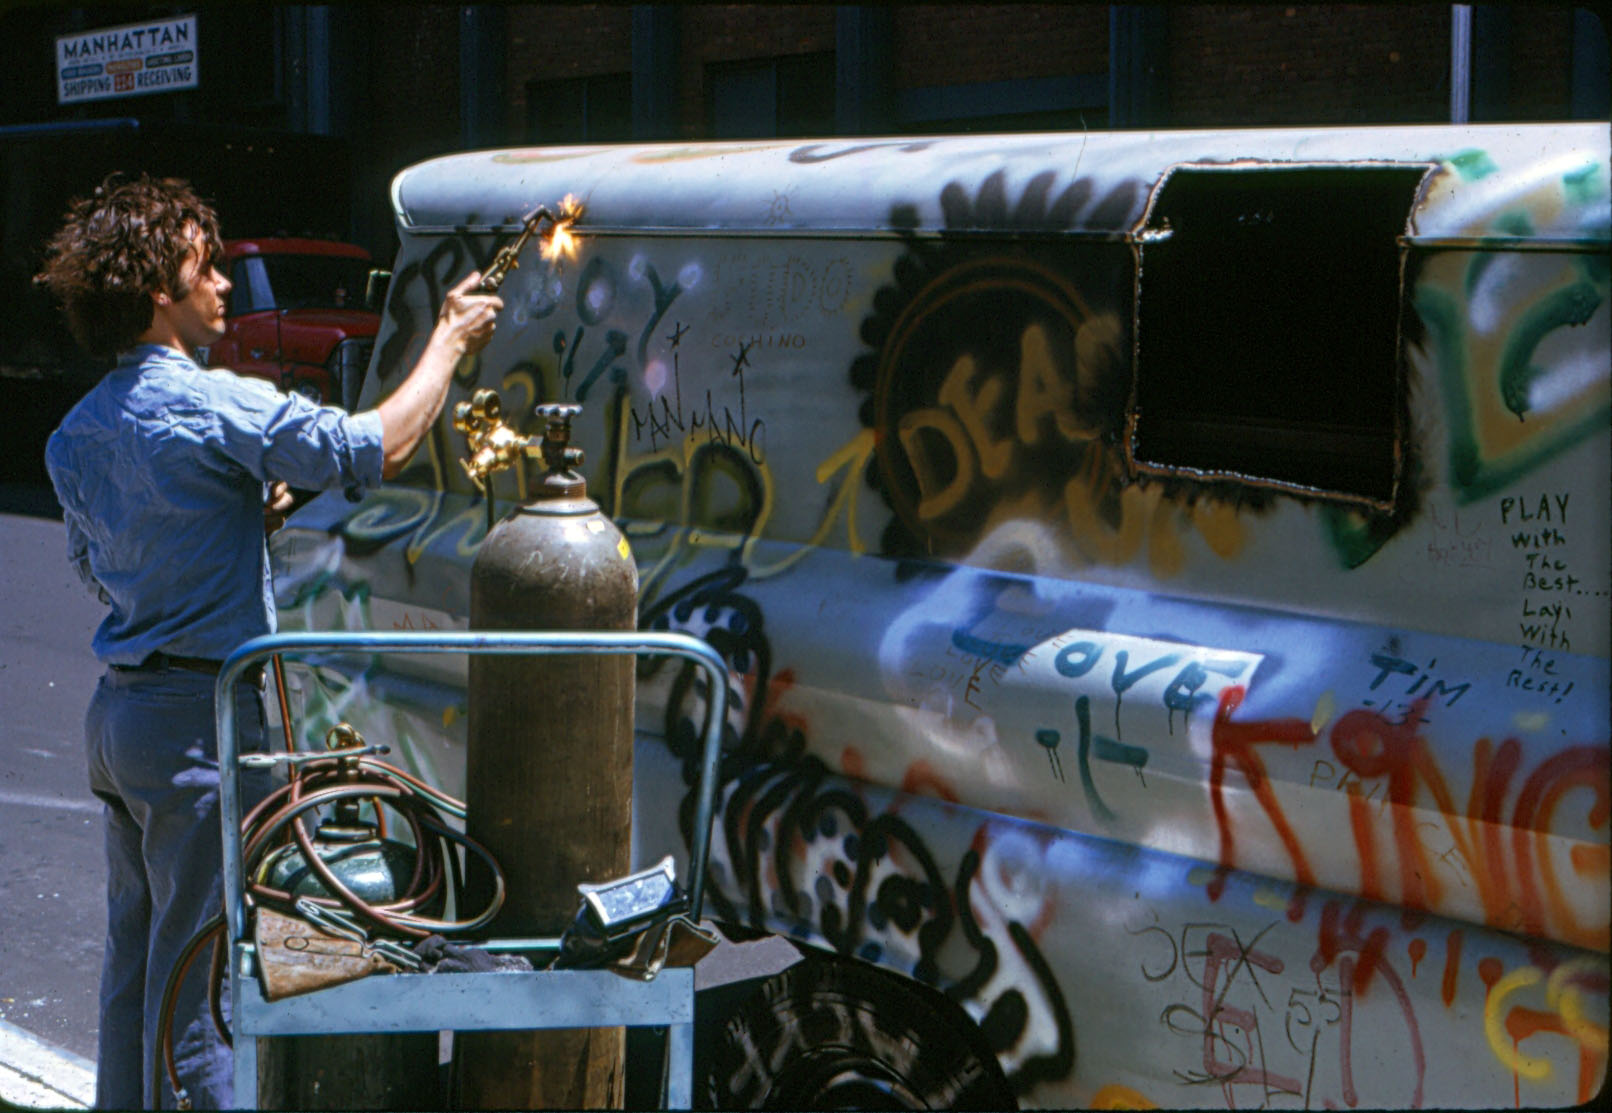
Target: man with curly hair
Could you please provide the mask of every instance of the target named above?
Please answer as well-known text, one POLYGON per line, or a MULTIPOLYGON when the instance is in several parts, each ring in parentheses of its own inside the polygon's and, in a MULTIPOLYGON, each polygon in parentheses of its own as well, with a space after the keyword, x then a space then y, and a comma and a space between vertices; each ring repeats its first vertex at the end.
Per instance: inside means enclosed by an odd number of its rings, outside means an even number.
MULTIPOLYGON (((47 442, 46 465, 65 515, 70 561, 110 611, 92 639, 95 655, 108 666, 85 714, 90 786, 104 804, 108 878, 108 932, 101 979, 96 1105, 137 1110, 150 1098, 161 997, 180 950, 221 907, 222 871, 213 690, 221 660, 243 641, 275 630, 275 605, 264 523, 290 506, 289 489, 373 487, 400 471, 441 412, 456 364, 489 341, 501 300, 473 290, 480 276, 472 272, 449 291, 423 350, 402 384, 373 409, 354 415, 279 391, 262 381, 198 365, 197 350, 222 336, 229 281, 216 267, 222 255, 218 220, 211 208, 180 180, 111 176, 87 198, 74 201, 37 279, 59 298, 76 340, 97 357, 115 357, 115 367, 73 408, 47 442)), ((205 1005, 205 963, 196 963, 177 997, 175 1052, 182 1087, 199 1109, 233 1105, 232 1059, 205 1005)), ((234 691, 242 751, 262 748, 266 739, 261 669, 234 691)), ((242 779, 248 797, 268 791, 262 776, 242 779)))

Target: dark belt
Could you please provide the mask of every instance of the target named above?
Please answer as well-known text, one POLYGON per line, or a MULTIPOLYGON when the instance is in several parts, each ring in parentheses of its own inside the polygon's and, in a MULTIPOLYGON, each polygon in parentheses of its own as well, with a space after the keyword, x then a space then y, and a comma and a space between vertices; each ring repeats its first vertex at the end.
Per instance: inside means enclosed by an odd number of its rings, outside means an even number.
MULTIPOLYGON (((221 672, 222 662, 213 659, 166 654, 159 651, 151 654, 137 665, 115 665, 111 667, 123 671, 152 671, 173 668, 215 676, 221 672)), ((264 683, 264 665, 259 663, 249 667, 241 673, 239 680, 259 687, 264 683)))

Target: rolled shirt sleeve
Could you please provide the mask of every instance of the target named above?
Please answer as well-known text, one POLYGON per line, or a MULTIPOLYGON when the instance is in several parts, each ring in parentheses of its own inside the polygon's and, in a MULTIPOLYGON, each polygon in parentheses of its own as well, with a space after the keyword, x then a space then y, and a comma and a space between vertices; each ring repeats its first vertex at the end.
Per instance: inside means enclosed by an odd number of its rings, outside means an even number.
POLYGON ((202 420, 206 443, 218 453, 263 481, 282 480, 294 487, 308 489, 377 487, 381 484, 384 459, 380 416, 373 410, 354 415, 334 407, 316 405, 297 393, 281 393, 265 382, 216 369, 197 377, 198 410, 189 417, 202 420))

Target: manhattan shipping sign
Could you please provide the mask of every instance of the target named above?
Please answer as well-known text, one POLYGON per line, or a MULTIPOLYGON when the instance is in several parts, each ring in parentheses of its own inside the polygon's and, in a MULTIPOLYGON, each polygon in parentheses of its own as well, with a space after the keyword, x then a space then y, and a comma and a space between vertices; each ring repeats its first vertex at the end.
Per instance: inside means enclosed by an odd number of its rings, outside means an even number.
POLYGON ((197 88, 196 15, 190 15, 69 34, 55 39, 59 104, 197 88))

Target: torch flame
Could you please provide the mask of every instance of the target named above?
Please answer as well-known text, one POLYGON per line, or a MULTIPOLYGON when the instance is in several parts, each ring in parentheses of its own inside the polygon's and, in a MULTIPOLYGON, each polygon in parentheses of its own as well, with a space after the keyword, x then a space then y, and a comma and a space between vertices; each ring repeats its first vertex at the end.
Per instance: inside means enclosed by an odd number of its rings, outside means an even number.
POLYGON ((579 249, 576 237, 571 231, 572 226, 582 216, 583 206, 573 195, 567 194, 559 206, 560 211, 541 247, 541 255, 549 261, 562 261, 575 258, 579 249))

